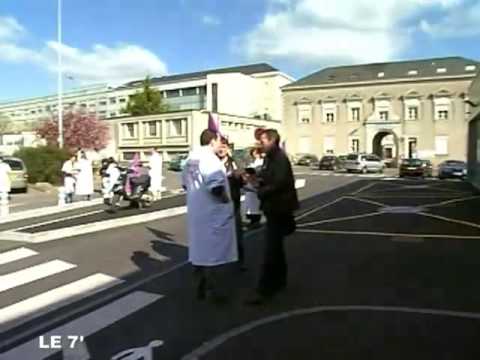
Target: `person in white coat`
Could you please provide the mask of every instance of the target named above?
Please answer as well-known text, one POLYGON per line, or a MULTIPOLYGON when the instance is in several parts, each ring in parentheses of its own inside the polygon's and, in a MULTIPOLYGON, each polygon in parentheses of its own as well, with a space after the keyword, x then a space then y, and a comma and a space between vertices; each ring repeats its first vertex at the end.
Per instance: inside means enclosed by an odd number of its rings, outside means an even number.
POLYGON ((197 299, 203 299, 207 298, 216 303, 224 302, 227 298, 221 292, 221 288, 218 283, 216 273, 221 265, 238 261, 238 257, 235 225, 234 208, 230 196, 230 190, 225 167, 216 154, 222 145, 220 137, 214 132, 210 130, 203 130, 200 140, 202 146, 198 149, 191 152, 182 173, 182 184, 187 194, 187 215, 189 250, 189 260, 194 267, 194 278, 196 282, 197 299))
POLYGON ((151 181, 150 191, 152 192, 155 200, 162 198, 161 197, 161 192, 163 189, 162 185, 163 175, 163 158, 161 154, 156 149, 152 149, 152 154, 149 161, 149 166, 150 170, 149 173, 151 181))
POLYGON ((8 193, 11 191, 11 185, 10 172, 12 171, 10 166, 0 157, 0 199, 2 195, 3 194, 7 194, 8 197, 8 193))
POLYGON ((65 203, 73 203, 73 197, 75 192, 76 180, 76 176, 77 172, 75 168, 77 160, 76 155, 72 155, 69 160, 65 161, 62 167, 62 171, 64 178, 65 203))
POLYGON ((78 172, 76 179, 76 195, 80 196, 84 196, 85 200, 90 200, 93 193, 94 193, 94 189, 93 168, 92 163, 86 156, 85 152, 82 151, 79 159, 76 164, 76 168, 78 172))

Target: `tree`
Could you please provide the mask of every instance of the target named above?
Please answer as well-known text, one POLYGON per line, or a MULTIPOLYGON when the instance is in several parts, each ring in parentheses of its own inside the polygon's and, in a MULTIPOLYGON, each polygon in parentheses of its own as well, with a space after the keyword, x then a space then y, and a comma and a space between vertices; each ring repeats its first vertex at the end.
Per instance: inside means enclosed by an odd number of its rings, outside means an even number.
POLYGON ((128 113, 134 116, 150 115, 155 114, 163 113, 169 111, 169 105, 162 103, 162 98, 160 92, 156 90, 151 88, 151 79, 147 76, 143 83, 143 90, 131 96, 127 105, 123 112, 128 113))
MULTIPOLYGON (((64 144, 67 149, 72 151, 79 148, 90 149, 103 149, 108 145, 109 137, 109 128, 107 124, 99 119, 94 115, 81 112, 70 112, 65 114, 63 119, 64 137, 64 144)), ((58 146, 58 140, 59 134, 57 117, 56 116, 43 122, 37 129, 39 136, 46 140, 49 146, 58 146)))
POLYGON ((12 131, 14 125, 10 118, 7 115, 0 113, 0 134, 3 134, 12 131))

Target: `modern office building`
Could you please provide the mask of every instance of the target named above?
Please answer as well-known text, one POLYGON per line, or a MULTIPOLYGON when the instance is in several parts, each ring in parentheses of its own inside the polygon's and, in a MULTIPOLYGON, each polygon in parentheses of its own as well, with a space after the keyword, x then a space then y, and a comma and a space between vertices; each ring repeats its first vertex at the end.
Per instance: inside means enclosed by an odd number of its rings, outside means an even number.
POLYGON ((446 159, 466 160, 467 154, 467 137, 469 105, 465 101, 468 97, 468 89, 480 66, 476 61, 460 57, 449 57, 408 61, 325 68, 283 87, 284 112, 283 117, 289 152, 323 154, 331 153, 340 155, 355 152, 376 153, 394 165, 401 157, 418 157, 432 160, 436 164, 446 159))
MULTIPOLYGON (((183 110, 206 110, 216 112, 221 112, 243 116, 250 116, 271 119, 280 119, 282 114, 281 87, 294 80, 268 64, 261 63, 249 65, 215 69, 198 72, 158 77, 151 78, 153 87, 161 92, 164 101, 172 111, 183 110)), ((104 84, 85 87, 65 92, 63 98, 63 107, 65 111, 72 110, 82 110, 97 114, 101 118, 110 118, 122 115, 130 96, 141 90, 143 78, 115 88, 104 84)), ((48 117, 57 111, 58 102, 57 94, 47 96, 13 101, 0 101, 0 114, 16 122, 28 122, 48 117)))

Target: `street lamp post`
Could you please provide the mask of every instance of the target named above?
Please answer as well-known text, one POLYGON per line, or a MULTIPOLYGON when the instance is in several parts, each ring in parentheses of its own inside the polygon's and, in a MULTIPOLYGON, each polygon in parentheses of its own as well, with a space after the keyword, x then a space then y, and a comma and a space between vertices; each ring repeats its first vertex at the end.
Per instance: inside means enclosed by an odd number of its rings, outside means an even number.
POLYGON ((62 0, 58 0, 57 7, 57 48, 58 70, 58 125, 59 135, 58 139, 59 147, 63 148, 64 143, 63 134, 63 93, 63 76, 61 48, 62 40, 62 0))

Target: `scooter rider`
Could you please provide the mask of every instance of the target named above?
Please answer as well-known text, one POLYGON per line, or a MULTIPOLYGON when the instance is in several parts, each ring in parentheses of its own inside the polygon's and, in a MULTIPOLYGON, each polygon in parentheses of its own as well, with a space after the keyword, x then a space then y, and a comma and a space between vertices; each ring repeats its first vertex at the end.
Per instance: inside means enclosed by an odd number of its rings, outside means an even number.
POLYGON ((105 181, 104 196, 105 202, 110 202, 110 201, 113 196, 113 190, 114 186, 118 181, 121 175, 121 172, 115 160, 111 157, 108 160, 109 165, 105 171, 106 179, 108 179, 109 180, 105 181))

